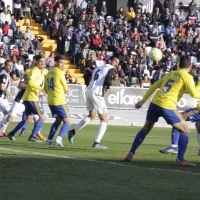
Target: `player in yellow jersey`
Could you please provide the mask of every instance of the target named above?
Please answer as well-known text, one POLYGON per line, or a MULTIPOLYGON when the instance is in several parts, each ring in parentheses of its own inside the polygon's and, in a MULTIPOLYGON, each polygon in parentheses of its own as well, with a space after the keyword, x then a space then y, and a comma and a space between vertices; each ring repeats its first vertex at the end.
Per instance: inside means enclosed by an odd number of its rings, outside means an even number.
POLYGON ((47 93, 48 97, 48 104, 52 113, 52 116, 56 118, 55 122, 52 125, 46 144, 53 145, 64 146, 62 142, 62 139, 69 129, 71 124, 71 121, 70 116, 68 110, 66 106, 66 100, 65 93, 67 92, 68 88, 65 78, 63 70, 64 70, 64 66, 65 60, 64 56, 60 55, 56 55, 55 60, 56 66, 49 71, 46 77, 45 84, 45 92, 47 93), (58 136, 57 135, 56 142, 52 141, 55 134, 57 130, 61 123, 63 121, 63 125, 58 136))
POLYGON ((170 124, 180 132, 179 143, 178 155, 176 161, 176 166, 196 166, 195 164, 185 161, 184 156, 187 147, 189 135, 190 131, 185 121, 182 117, 182 115, 177 112, 176 105, 179 100, 183 95, 187 91, 192 97, 196 98, 200 98, 200 93, 198 87, 196 88, 194 83, 193 78, 190 74, 188 74, 191 68, 191 56, 185 55, 180 57, 180 69, 169 73, 152 85, 147 91, 142 100, 138 102, 135 106, 138 109, 143 105, 148 98, 152 95, 155 90, 159 88, 152 100, 148 109, 147 114, 146 121, 143 128, 139 131, 136 137, 130 150, 125 159, 127 161, 131 161, 134 155, 136 150, 143 141, 148 133, 150 132, 156 122, 158 121, 159 117, 163 117, 169 125, 170 124))
POLYGON ((29 138, 28 141, 35 142, 41 142, 41 141, 36 139, 36 136, 39 131, 41 128, 46 118, 43 107, 39 100, 39 94, 44 88, 44 76, 45 58, 41 55, 36 55, 35 58, 36 62, 36 66, 32 68, 32 69, 28 77, 27 85, 24 96, 25 115, 27 116, 27 121, 30 122, 29 120, 29 116, 38 115, 39 117, 38 121, 34 124, 34 129, 33 127, 32 133, 29 138))

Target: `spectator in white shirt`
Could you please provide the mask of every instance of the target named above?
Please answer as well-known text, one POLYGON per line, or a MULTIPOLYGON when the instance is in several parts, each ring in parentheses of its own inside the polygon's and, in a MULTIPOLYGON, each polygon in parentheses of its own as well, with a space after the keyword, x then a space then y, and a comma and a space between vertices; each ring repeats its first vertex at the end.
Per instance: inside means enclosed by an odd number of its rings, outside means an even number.
POLYGON ((100 60, 96 60, 96 66, 99 67, 103 66, 105 63, 104 59, 103 61, 104 57, 102 54, 100 57, 100 60))
POLYGON ((28 38, 32 41, 33 40, 33 36, 31 32, 30 31, 30 27, 26 27, 26 31, 25 32, 28 38))
POLYGON ((23 72, 24 74, 24 66, 22 64, 22 60, 23 59, 19 58, 17 59, 17 63, 14 64, 13 70, 16 74, 18 78, 19 76, 21 79, 23 72))
POLYGON ((11 22, 11 18, 9 13, 8 15, 8 11, 6 6, 1 14, 0 12, 0 23, 4 25, 5 23, 6 20, 10 26, 11 22))

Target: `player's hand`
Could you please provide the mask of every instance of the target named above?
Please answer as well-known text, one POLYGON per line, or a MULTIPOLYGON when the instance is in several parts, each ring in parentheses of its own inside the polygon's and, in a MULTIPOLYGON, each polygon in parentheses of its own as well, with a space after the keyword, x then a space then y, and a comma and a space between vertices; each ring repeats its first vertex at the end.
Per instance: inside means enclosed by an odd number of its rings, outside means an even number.
POLYGON ((9 99, 13 100, 13 97, 11 93, 10 92, 8 93, 7 94, 9 98, 9 99))
POLYGON ((104 94, 107 94, 109 90, 110 89, 104 88, 104 94))
POLYGON ((141 108, 144 103, 142 100, 140 101, 139 102, 135 104, 135 108, 137 109, 141 108))

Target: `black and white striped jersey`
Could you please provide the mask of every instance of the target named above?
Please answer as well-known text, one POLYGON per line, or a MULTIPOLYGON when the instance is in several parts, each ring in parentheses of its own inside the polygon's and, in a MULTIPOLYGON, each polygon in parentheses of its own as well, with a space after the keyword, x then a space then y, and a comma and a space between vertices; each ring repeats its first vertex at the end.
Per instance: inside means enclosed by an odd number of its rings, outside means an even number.
MULTIPOLYGON (((5 86, 6 90, 10 91, 10 75, 3 69, 0 73, 0 84, 5 84, 5 86)), ((0 89, 0 98, 7 99, 8 99, 8 95, 3 91, 0 89)))

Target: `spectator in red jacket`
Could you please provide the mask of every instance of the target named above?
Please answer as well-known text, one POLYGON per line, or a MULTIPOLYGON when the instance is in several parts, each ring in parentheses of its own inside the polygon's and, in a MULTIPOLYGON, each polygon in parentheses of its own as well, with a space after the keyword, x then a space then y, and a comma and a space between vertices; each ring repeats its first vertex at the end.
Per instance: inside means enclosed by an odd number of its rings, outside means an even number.
POLYGON ((43 4, 44 8, 49 7, 49 10, 52 15, 53 11, 53 6, 51 0, 46 0, 43 4))
POLYGON ((91 16, 91 18, 88 22, 88 28, 95 28, 96 29, 97 28, 97 24, 93 16, 91 16))
POLYGON ((99 37, 99 33, 96 33, 95 36, 92 37, 92 46, 96 53, 96 51, 98 51, 102 50, 102 40, 100 36, 99 37))
POLYGON ((139 41, 140 39, 140 33, 139 33, 137 28, 136 27, 133 29, 133 33, 132 31, 130 37, 133 38, 134 38, 136 34, 137 37, 139 41))
POLYGON ((10 26, 7 21, 5 21, 5 25, 3 26, 2 31, 3 35, 8 35, 8 31, 10 28, 10 26))

